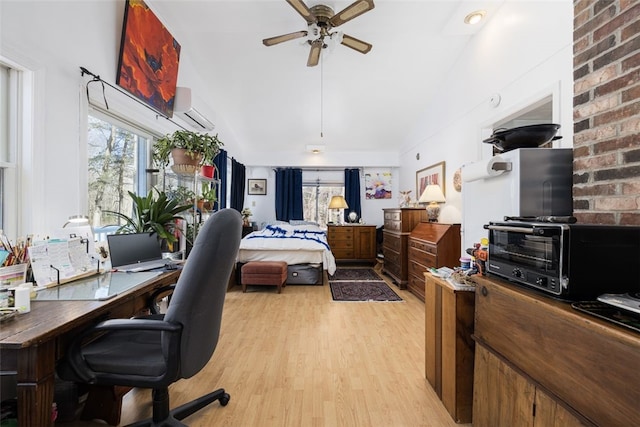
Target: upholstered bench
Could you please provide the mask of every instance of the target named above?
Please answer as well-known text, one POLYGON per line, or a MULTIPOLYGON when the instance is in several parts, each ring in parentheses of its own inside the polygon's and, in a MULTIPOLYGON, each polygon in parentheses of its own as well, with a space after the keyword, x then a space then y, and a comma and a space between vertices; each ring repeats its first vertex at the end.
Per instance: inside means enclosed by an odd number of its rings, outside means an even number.
POLYGON ((241 282, 243 292, 246 292, 247 285, 268 285, 277 286, 277 293, 281 293, 281 288, 286 286, 287 272, 287 263, 283 261, 252 261, 243 265, 241 269, 241 282))

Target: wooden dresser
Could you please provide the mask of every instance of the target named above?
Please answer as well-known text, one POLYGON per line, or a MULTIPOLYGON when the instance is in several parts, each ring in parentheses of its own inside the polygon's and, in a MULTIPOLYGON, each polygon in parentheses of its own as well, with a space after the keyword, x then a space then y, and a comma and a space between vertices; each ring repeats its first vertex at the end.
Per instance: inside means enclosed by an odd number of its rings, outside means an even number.
POLYGON ((509 425, 552 426, 576 426, 580 425, 621 426, 639 425, 640 416, 640 334, 628 329, 573 309, 570 304, 496 278, 488 276, 477 279, 474 333, 475 347, 473 417, 473 427, 509 425))
POLYGON ((384 215, 383 243, 384 265, 383 272, 393 278, 401 289, 406 289, 408 280, 407 248, 409 235, 415 226, 422 221, 427 221, 427 217, 425 208, 391 208, 389 209, 383 209, 384 215))
POLYGON ((461 245, 460 224, 449 224, 426 222, 420 222, 411 232, 408 239, 408 289, 424 302, 425 298, 425 281, 424 274, 430 267, 437 268, 445 266, 453 268, 460 265, 461 245))
POLYGON ((328 243, 336 261, 364 261, 374 263, 376 256, 376 225, 371 225, 350 224, 348 225, 328 225, 327 236, 328 243))

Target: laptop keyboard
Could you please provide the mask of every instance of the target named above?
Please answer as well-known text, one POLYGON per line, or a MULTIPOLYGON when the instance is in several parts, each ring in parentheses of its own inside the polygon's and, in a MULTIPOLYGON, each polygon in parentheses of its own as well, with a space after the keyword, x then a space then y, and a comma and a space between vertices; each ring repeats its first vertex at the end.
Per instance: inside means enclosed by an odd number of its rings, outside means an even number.
POLYGON ((127 272, 138 272, 151 270, 153 269, 165 267, 167 264, 171 264, 173 262, 168 259, 164 259, 160 260, 156 260, 132 264, 116 267, 115 270, 127 272))

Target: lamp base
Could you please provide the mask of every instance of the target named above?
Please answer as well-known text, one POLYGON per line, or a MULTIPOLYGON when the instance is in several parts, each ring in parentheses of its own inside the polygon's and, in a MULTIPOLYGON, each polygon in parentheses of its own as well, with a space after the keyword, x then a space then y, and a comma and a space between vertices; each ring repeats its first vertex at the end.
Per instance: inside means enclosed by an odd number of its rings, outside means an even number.
POLYGON ((430 203, 430 204, 426 206, 426 210, 429 222, 438 222, 439 212, 440 214, 440 208, 438 204, 436 203, 430 203))

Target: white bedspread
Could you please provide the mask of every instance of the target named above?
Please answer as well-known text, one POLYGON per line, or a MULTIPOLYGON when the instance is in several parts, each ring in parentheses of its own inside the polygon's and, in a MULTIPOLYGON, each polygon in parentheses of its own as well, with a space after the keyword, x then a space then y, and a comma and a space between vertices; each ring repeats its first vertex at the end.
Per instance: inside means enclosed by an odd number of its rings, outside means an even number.
POLYGON ((326 238, 326 232, 317 226, 307 225, 296 226, 284 224, 282 225, 268 225, 262 230, 250 233, 241 240, 238 256, 238 262, 261 261, 286 261, 288 265, 299 264, 322 264, 324 269, 330 274, 334 274, 336 269, 335 259, 331 251, 326 238))

